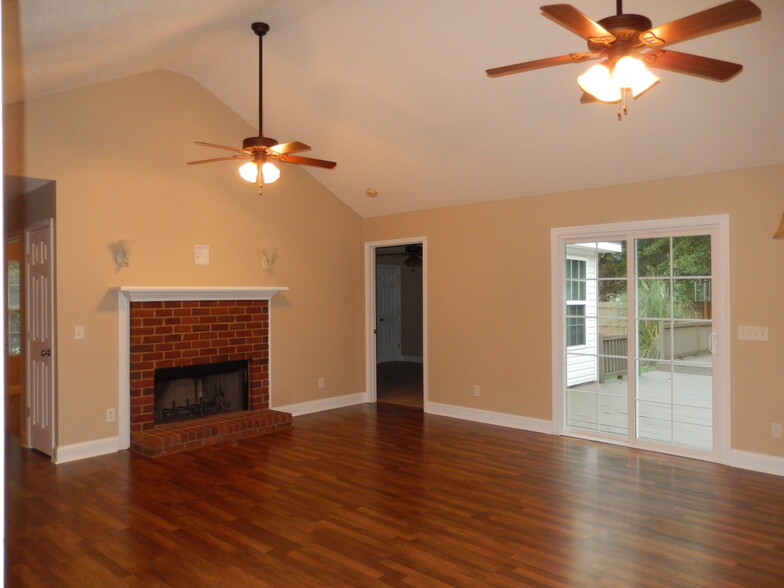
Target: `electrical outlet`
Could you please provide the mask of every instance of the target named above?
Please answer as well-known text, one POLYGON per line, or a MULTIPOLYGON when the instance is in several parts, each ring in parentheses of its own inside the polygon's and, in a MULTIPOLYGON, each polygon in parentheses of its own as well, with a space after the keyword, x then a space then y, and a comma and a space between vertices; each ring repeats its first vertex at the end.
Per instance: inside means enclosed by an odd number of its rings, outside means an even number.
POLYGON ((113 408, 108 408, 110 409, 106 409, 106 422, 113 422, 116 420, 116 416, 115 409, 113 408))
POLYGON ((480 386, 478 385, 474 385, 473 388, 473 393, 474 397, 480 397, 480 386))
POLYGON ((323 389, 325 386, 325 381, 324 377, 320 377, 318 380, 318 387, 319 389, 323 389))
POLYGON ((79 325, 74 327, 74 339, 78 340, 82 340, 85 336, 84 331, 84 326, 79 325))
POLYGON ((771 426, 771 436, 774 438, 782 438, 782 424, 780 423, 772 423, 771 426))

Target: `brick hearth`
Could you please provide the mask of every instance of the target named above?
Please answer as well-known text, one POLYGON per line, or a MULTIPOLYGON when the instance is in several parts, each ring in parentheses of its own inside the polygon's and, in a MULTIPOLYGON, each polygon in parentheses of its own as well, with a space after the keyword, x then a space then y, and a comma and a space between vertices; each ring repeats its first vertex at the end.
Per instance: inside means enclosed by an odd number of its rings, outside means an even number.
POLYGON ((260 435, 268 434, 292 428, 292 414, 265 409, 259 410, 240 411, 198 419, 163 425, 132 434, 132 449, 147 456, 153 457, 190 450, 260 435))
POLYGON ((183 300, 137 301, 130 303, 130 420, 131 448, 147 455, 161 455, 291 428, 291 415, 269 410, 269 300, 214 300, 183 300), (249 410, 183 422, 154 426, 154 374, 156 368, 167 368, 239 360, 248 360, 249 410))

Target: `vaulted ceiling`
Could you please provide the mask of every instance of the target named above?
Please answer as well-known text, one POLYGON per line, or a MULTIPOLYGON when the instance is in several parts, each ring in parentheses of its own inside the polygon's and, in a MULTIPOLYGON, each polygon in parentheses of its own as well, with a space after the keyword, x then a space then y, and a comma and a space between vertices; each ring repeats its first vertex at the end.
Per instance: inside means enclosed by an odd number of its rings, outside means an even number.
MULTIPOLYGON (((618 123, 613 105, 582 104, 575 79, 588 65, 567 65, 495 79, 484 76, 487 68, 585 50, 585 41, 540 15, 538 2, 507 0, 191 0, 74 1, 3 0, 6 102, 45 95, 156 69, 166 69, 191 76, 251 124, 257 125, 257 37, 249 27, 254 20, 270 23, 271 30, 264 40, 265 135, 284 141, 301 140, 314 148, 305 155, 338 161, 335 170, 308 169, 322 183, 364 217, 456 204, 573 190, 784 162, 784 65, 784 1, 755 0, 763 14, 761 21, 678 44, 676 50, 744 64, 744 72, 724 84, 660 70, 661 83, 631 105, 629 115, 618 123), (369 187, 379 192, 375 199, 365 195, 369 187)), ((645 14, 657 25, 718 5, 722 0, 625 0, 623 12, 645 14)), ((596 20, 616 13, 613 0, 570 0, 573 5, 596 20)), ((215 155, 184 141, 171 147, 182 150, 183 161, 215 155)), ((238 146, 243 137, 217 136, 192 139, 238 146)))

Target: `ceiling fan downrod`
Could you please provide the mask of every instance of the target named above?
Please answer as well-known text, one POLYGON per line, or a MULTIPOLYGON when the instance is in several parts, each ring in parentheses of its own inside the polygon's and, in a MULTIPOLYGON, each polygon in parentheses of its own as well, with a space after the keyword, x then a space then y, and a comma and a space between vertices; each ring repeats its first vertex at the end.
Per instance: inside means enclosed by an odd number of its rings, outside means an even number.
POLYGON ((263 99, 262 101, 263 93, 263 36, 271 29, 267 23, 259 22, 254 22, 251 26, 252 30, 258 35, 259 39, 258 82, 259 117, 258 131, 260 137, 264 137, 263 130, 263 99))

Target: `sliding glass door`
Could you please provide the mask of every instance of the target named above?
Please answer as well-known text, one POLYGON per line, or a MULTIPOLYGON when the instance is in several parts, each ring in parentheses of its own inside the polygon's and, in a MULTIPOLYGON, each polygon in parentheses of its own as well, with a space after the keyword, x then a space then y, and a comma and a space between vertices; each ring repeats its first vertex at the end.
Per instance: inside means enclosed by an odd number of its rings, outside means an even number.
POLYGON ((714 271, 719 266, 714 245, 717 233, 714 227, 676 227, 619 232, 587 240, 593 229, 588 227, 569 237, 566 229, 557 241, 558 256, 553 255, 554 271, 558 270, 557 295, 558 310, 554 322, 558 344, 554 360, 559 396, 553 404, 559 412, 555 420, 563 433, 683 454, 715 459, 719 435, 723 432, 715 404, 729 405, 722 396, 726 383, 717 387, 713 364, 719 340, 714 320, 716 290, 714 271))
POLYGON ((711 269, 711 235, 688 235, 688 236, 635 239, 636 261, 635 284, 636 300, 635 327, 637 344, 635 349, 637 437, 644 440, 709 451, 713 449, 712 412, 713 408, 712 363, 713 334, 711 299, 712 286, 711 269))
POLYGON ((626 241, 600 242, 568 243, 564 250, 565 279, 564 284, 566 302, 564 312, 565 335, 564 340, 566 413, 568 427, 623 436, 628 434, 628 339, 626 241))

